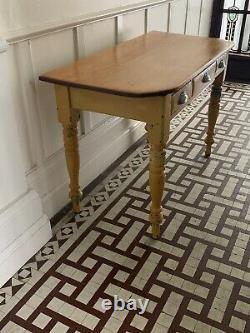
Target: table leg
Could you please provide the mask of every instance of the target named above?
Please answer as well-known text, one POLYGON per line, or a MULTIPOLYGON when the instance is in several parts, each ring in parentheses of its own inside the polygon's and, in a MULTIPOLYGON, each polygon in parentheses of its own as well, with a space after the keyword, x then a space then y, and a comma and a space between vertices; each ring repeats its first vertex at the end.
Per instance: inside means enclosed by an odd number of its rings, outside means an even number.
POLYGON ((56 86, 56 93, 58 116, 59 120, 63 127, 63 132, 65 152, 66 162, 69 176, 70 180, 70 190, 69 195, 72 202, 73 210, 76 214, 80 212, 80 205, 81 193, 79 185, 79 175, 80 161, 78 141, 77 130, 77 123, 79 120, 79 111, 72 109, 70 103, 69 92, 67 88, 60 86, 56 86))
POLYGON ((149 183, 151 195, 151 200, 152 200, 150 212, 150 222, 152 226, 152 237, 156 239, 160 237, 160 227, 163 218, 162 214, 161 203, 164 187, 165 177, 164 171, 165 157, 165 150, 163 145, 158 145, 152 144, 150 151, 150 158, 149 179, 149 183))
POLYGON ((145 127, 148 133, 148 137, 150 145, 150 151, 149 174, 149 182, 151 198, 150 218, 150 222, 152 227, 152 237, 155 239, 159 238, 160 234, 160 227, 163 218, 161 204, 164 187, 165 179, 164 167, 165 161, 165 147, 167 140, 169 136, 170 114, 170 102, 168 103, 161 118, 158 122, 151 124, 148 123, 145 127))
POLYGON ((208 113, 208 126, 207 135, 205 141, 206 145, 205 156, 206 158, 210 156, 211 154, 211 148, 214 141, 213 136, 214 138, 214 131, 219 112, 221 94, 222 90, 222 85, 224 77, 224 72, 222 72, 215 80, 212 87, 209 106, 208 113))
POLYGON ((63 124, 64 145, 65 149, 65 154, 66 160, 70 181, 70 190, 69 195, 71 199, 74 213, 80 213, 80 204, 81 194, 79 184, 79 173, 80 161, 78 144, 77 129, 77 122, 73 122, 69 124, 63 124))

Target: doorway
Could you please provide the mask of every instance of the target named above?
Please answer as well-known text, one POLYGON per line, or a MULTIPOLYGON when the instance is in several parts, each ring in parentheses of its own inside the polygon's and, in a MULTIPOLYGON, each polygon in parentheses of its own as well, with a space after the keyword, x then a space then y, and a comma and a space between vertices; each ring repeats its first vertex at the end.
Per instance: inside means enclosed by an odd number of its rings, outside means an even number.
POLYGON ((234 41, 235 45, 230 53, 229 58, 227 75, 226 79, 229 81, 241 82, 246 83, 250 83, 250 0, 214 0, 212 18, 211 22, 210 37, 217 37, 229 40, 234 41))

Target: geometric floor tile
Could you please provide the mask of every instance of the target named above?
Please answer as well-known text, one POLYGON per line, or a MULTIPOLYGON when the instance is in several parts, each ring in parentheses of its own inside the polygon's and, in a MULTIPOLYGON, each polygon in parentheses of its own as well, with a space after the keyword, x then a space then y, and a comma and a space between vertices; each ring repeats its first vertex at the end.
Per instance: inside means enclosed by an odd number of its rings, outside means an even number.
POLYGON ((250 332, 250 146, 250 87, 246 85, 226 83, 223 88, 220 114, 217 122, 215 141, 210 159, 204 159, 204 141, 207 125, 207 110, 208 90, 199 97, 171 122, 171 135, 167 148, 165 169, 167 177, 163 197, 163 221, 160 239, 152 240, 148 219, 150 200, 148 181, 148 166, 149 148, 146 142, 137 149, 81 202, 81 212, 75 216, 70 211, 55 228, 53 238, 32 258, 15 275, 0 291, 0 333, 36 332, 41 333, 117 332, 224 333, 250 332), (127 307, 132 306, 131 299, 137 299, 136 309, 113 311, 114 295, 123 301, 127 307), (110 300, 111 307, 105 311, 101 306, 104 299, 110 300), (143 304, 149 300, 144 312, 143 304))

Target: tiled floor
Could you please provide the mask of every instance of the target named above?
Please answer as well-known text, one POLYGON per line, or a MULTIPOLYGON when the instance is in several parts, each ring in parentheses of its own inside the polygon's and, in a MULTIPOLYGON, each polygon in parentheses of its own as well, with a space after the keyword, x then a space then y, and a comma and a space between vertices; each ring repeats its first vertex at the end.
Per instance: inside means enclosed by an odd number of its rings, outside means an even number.
POLYGON ((173 130, 167 152, 166 170, 167 176, 163 202, 165 217, 160 240, 152 240, 148 223, 148 213, 150 201, 148 189, 148 147, 146 143, 134 152, 83 201, 81 214, 74 217, 71 212, 57 225, 53 239, 12 278, 0 291, 0 333, 39 332, 63 333, 96 332, 132 332, 175 333, 194 332, 198 333, 241 332, 250 333, 250 210, 249 206, 250 200, 250 86, 227 84, 224 88, 222 106, 217 128, 216 140, 210 161, 203 158, 203 141, 206 129, 207 93, 202 96, 171 124, 173 130), (101 307, 101 300, 105 298, 113 299, 114 294, 125 300, 132 299, 150 299, 145 313, 140 314, 141 310, 133 311, 104 311, 101 307))

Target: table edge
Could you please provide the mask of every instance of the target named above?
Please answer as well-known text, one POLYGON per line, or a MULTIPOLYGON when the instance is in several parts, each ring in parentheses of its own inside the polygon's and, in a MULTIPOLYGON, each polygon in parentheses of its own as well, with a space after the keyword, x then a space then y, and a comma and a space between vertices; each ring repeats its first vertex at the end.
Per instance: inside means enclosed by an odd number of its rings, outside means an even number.
POLYGON ((74 88, 85 89, 109 94, 114 95, 129 97, 133 97, 134 98, 164 96, 175 92, 182 88, 186 84, 203 71, 218 59, 231 50, 233 46, 230 45, 221 52, 215 57, 201 67, 195 72, 192 75, 188 80, 186 80, 179 85, 175 87, 168 89, 152 91, 147 91, 142 93, 117 90, 111 89, 109 88, 97 87, 90 85, 72 82, 51 78, 44 75, 40 75, 39 78, 40 81, 51 83, 64 86, 70 88, 74 88))

